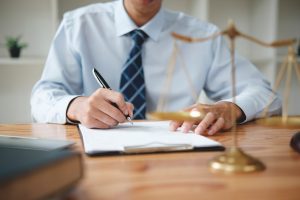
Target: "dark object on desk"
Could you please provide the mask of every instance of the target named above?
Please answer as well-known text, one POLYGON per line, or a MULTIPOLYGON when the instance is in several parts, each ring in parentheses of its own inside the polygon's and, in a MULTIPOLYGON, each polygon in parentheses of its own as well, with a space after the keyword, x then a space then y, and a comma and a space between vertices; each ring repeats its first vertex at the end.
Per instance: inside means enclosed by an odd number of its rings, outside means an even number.
POLYGON ((43 150, 35 148, 28 148, 27 144, 26 148, 4 145, 0 145, 0 199, 40 199, 52 197, 62 194, 72 188, 81 178, 83 174, 83 168, 80 153, 76 153, 70 150, 43 150))
POLYGON ((300 37, 298 40, 298 45, 297 54, 299 58, 300 56, 300 37))
POLYGON ((296 132, 298 133, 295 133, 291 139, 290 144, 290 145, 293 149, 299 153, 300 153, 300 132, 296 132))

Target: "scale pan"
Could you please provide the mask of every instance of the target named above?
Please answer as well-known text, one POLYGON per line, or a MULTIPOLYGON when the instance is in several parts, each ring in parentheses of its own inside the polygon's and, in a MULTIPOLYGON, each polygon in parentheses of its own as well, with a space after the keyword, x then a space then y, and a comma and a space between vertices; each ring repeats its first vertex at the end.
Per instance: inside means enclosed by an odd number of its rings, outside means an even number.
POLYGON ((183 121, 187 121, 202 120, 204 116, 201 112, 197 111, 186 112, 184 111, 180 111, 178 112, 156 112, 148 113, 147 115, 149 119, 156 120, 170 120, 183 121))
POLYGON ((296 128, 300 128, 300 116, 289 116, 285 118, 285 117, 280 116, 277 116, 273 117, 263 118, 256 120, 256 123, 263 125, 279 127, 285 127, 287 128, 291 127, 296 128))

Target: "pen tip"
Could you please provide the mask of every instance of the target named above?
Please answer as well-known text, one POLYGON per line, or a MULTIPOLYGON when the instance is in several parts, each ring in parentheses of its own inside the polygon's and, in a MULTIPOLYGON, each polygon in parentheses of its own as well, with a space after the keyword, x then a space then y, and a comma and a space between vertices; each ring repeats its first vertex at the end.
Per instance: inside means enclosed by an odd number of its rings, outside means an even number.
POLYGON ((128 116, 127 119, 131 124, 132 126, 133 124, 131 117, 128 116))

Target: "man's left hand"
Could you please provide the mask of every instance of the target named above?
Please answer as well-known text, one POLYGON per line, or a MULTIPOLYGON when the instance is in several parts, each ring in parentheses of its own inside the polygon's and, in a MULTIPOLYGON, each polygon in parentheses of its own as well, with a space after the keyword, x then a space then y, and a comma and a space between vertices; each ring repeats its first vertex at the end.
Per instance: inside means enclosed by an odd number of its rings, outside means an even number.
POLYGON ((171 121, 170 126, 170 130, 175 131, 180 127, 182 128, 182 132, 186 133, 193 129, 196 134, 204 134, 213 135, 218 132, 222 130, 226 130, 231 128, 237 121, 243 121, 245 116, 242 110, 236 105, 230 102, 219 102, 213 105, 201 104, 196 104, 184 110, 187 111, 199 111, 205 114, 202 120, 194 121, 171 121), (232 116, 232 110, 235 111, 232 116))

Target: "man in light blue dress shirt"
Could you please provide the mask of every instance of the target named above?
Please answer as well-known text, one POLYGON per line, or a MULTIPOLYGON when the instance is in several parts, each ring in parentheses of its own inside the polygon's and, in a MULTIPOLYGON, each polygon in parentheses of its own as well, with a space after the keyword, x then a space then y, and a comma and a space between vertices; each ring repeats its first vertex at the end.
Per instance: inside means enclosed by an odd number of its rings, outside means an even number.
MULTIPOLYGON (((145 75, 147 112, 155 111, 162 91, 166 76, 168 63, 173 49, 173 40, 169 33, 174 32, 193 37, 205 37, 219 31, 216 26, 199 20, 181 13, 168 11, 161 7, 161 0, 120 0, 112 2, 87 6, 65 14, 52 43, 42 76, 33 88, 31 100, 32 116, 37 122, 58 123, 78 122, 92 128, 109 128, 126 121, 125 115, 133 115, 133 105, 125 100, 119 89, 122 67, 125 63, 132 45, 132 40, 127 34, 136 29, 143 30, 149 37, 144 44, 142 54, 144 74, 145 75), (112 90, 100 89, 92 73, 93 66, 97 69, 111 86, 112 90), (118 108, 111 104, 116 103, 118 108)), ((222 37, 216 39, 208 42, 191 44, 179 43, 179 48, 195 89, 198 94, 204 89, 208 97, 218 102, 209 106, 212 110, 222 107, 217 112, 208 112, 203 120, 198 122, 171 122, 170 129, 175 130, 180 127, 186 132, 196 125, 195 133, 207 133, 211 135, 221 130, 230 128, 234 121, 245 122, 259 117, 269 102, 272 92, 268 83, 251 63, 238 55, 236 55, 237 90, 236 103, 233 105, 231 95, 230 60, 229 51, 222 37), (237 114, 233 120, 230 116, 230 109, 233 106, 237 114)), ((184 109, 196 109, 197 105, 190 92, 190 86, 182 69, 177 61, 165 111, 176 111, 184 109)), ((281 102, 276 96, 269 109, 269 114, 278 114, 281 109, 281 102)))

